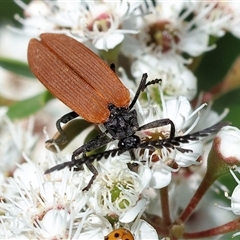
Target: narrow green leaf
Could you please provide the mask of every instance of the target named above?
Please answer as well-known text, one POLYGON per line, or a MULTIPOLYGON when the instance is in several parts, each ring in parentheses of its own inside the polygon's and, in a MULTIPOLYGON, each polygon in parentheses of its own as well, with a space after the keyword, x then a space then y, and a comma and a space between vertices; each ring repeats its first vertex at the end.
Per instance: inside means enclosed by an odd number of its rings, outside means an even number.
POLYGON ((47 102, 53 98, 54 98, 48 91, 44 91, 44 92, 30 98, 20 101, 17 102, 10 106, 8 110, 7 115, 10 119, 14 120, 15 119, 19 119, 27 117, 36 112, 40 110, 47 102))
POLYGON ((1 57, 0 58, 0 66, 7 70, 26 77, 34 78, 34 76, 29 67, 26 63, 12 59, 1 57))
POLYGON ((55 144, 48 142, 46 144, 46 148, 50 150, 51 151, 55 152, 57 151, 55 145, 56 144, 60 150, 62 150, 72 142, 75 137, 76 137, 83 131, 87 128, 93 125, 92 124, 92 123, 85 121, 87 120, 81 119, 75 119, 62 126, 62 128, 65 134, 66 138, 65 142, 64 139, 64 137, 57 131, 52 138, 53 139, 55 144))

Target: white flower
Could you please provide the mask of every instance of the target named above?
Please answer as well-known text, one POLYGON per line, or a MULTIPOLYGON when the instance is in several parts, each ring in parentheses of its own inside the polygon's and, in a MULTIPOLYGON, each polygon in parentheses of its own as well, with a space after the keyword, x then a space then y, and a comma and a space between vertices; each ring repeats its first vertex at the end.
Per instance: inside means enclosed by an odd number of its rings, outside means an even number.
POLYGON ((234 1, 236 2, 228 2, 227 11, 228 11, 232 13, 230 18, 228 22, 226 23, 225 28, 228 31, 234 35, 235 37, 240 38, 240 6, 238 1, 234 1))
MULTIPOLYGON (((239 199, 240 193, 240 181, 238 178, 238 177, 234 171, 230 169, 230 172, 235 181, 236 181, 237 185, 234 189, 231 196, 229 196, 228 191, 225 192, 225 196, 231 201, 231 205, 230 207, 226 207, 224 206, 218 205, 219 208, 226 210, 229 212, 230 211, 235 215, 239 216, 240 214, 240 197, 239 199)), ((233 227, 236 226, 236 230, 238 230, 238 219, 234 220, 231 220, 233 221, 228 223, 233 227)), ((240 232, 238 231, 232 235, 232 239, 233 238, 240 235, 240 232)), ((235 171, 236 169, 239 174, 240 170, 239 167, 237 167, 236 166, 235 171)))
POLYGON ((90 208, 102 215, 117 218, 122 222, 132 222, 139 213, 145 207, 147 203, 146 199, 141 195, 143 190, 148 186, 147 178, 145 173, 150 174, 147 168, 143 166, 138 166, 143 170, 139 170, 140 174, 135 173, 129 169, 126 163, 130 160, 128 156, 123 155, 113 158, 109 158, 106 160, 101 160, 99 163, 98 174, 97 178, 94 182, 89 190, 89 203, 90 208))
POLYGON ((238 184, 234 189, 234 190, 230 199, 231 199, 231 208, 232 212, 236 215, 240 215, 240 198, 239 200, 240 192, 240 187, 239 182, 238 184))
POLYGON ((199 20, 200 23, 201 21, 202 26, 205 30, 207 32, 212 35, 219 37, 222 37, 225 33, 227 31, 231 32, 235 37, 240 38, 240 9, 240 5, 238 1, 224 1, 226 2, 218 1, 209 1, 207 2, 203 1, 199 1, 195 3, 195 13, 201 13, 201 17, 202 16, 199 20))
POLYGON ((82 1, 68 2, 56 1, 52 2, 40 1, 33 1, 28 6, 23 4, 22 2, 16 1, 25 11, 26 19, 22 19, 18 17, 18 19, 25 27, 25 31, 34 31, 34 26, 38 33, 49 31, 47 32, 55 32, 68 34, 78 39, 80 42, 91 41, 96 49, 105 50, 112 49, 123 41, 124 35, 129 33, 134 34, 138 31, 134 29, 123 29, 123 23, 128 17, 135 16, 133 12, 141 3, 135 3, 124 1, 90 1, 82 1), (39 7, 39 11, 35 10, 39 7))
MULTIPOLYGON (((154 164, 152 168, 152 178, 150 184, 151 187, 155 189, 159 189, 167 186, 171 183, 172 179, 172 172, 175 172, 175 170, 169 167, 165 164, 160 161, 154 164)), ((177 168, 176 172, 178 170, 177 168)))
POLYGON ((195 96, 197 91, 197 80, 193 73, 184 66, 178 56, 174 58, 168 55, 163 57, 159 59, 152 55, 145 55, 138 58, 132 63, 131 67, 131 71, 136 80, 139 81, 143 73, 148 73, 148 79, 150 80, 158 78, 158 79, 162 79, 162 87, 164 94, 168 97, 175 97, 181 95, 186 96, 188 100, 192 100, 195 96))
POLYGON ((192 19, 188 17, 195 11, 193 3, 179 2, 177 5, 174 1, 162 2, 157 1, 155 6, 149 6, 149 11, 150 13, 141 18, 132 19, 132 25, 137 25, 137 29, 140 29, 139 33, 133 37, 131 41, 126 41, 126 49, 128 49, 127 44, 130 44, 132 49, 131 52, 125 51, 126 54, 130 54, 140 58, 143 53, 151 54, 155 55, 159 58, 169 54, 173 57, 183 52, 187 53, 191 56, 197 56, 210 49, 208 46, 208 35, 198 23, 198 15, 194 16, 192 19), (186 20, 188 18, 191 20, 186 20))
MULTIPOLYGON (((200 111, 204 108, 205 104, 203 104, 194 110, 186 97, 181 96, 167 100, 164 98, 160 85, 159 87, 160 97, 161 107, 157 104, 152 104, 150 99, 149 102, 150 105, 137 112, 145 114, 140 118, 145 120, 139 125, 143 125, 160 119, 169 119, 173 122, 174 126, 164 124, 156 128, 145 130, 141 132, 142 141, 144 142, 156 150, 146 150, 143 156, 139 148, 136 153, 140 161, 147 161, 152 172, 152 178, 150 183, 150 187, 157 188, 161 188, 169 185, 172 180, 172 174, 179 171, 182 168, 200 164, 199 158, 204 154, 204 138, 202 137, 196 140, 191 140, 180 142, 178 147, 170 147, 164 140, 172 142, 169 138, 171 134, 175 137, 180 137, 198 131, 194 129, 198 127, 199 120, 204 121, 204 119, 201 119, 200 111), (159 139, 161 141, 158 146, 150 143, 159 139)), ((198 130, 202 130, 210 126, 205 126, 198 130)), ((211 112, 208 108, 209 114, 211 112)))
POLYGON ((34 0, 29 3, 29 5, 25 4, 23 1, 19 0, 14 0, 14 2, 18 5, 24 10, 24 14, 25 18, 21 18, 19 15, 15 15, 16 20, 18 20, 23 26, 23 30, 26 35, 34 36, 38 36, 41 33, 50 31, 56 28, 56 27, 55 23, 50 22, 47 17, 51 12, 52 11, 51 6, 52 3, 50 2, 34 0))
POLYGON ((136 33, 135 29, 131 30, 132 29, 125 29, 121 27, 125 19, 130 17, 133 13, 134 9, 140 5, 140 3, 135 3, 124 1, 114 1, 110 2, 106 1, 101 2, 97 2, 91 3, 87 3, 85 8, 84 17, 86 18, 82 18, 82 23, 88 27, 84 27, 84 33, 87 38, 92 41, 95 48, 107 50, 108 49, 113 49, 114 47, 122 42, 124 38, 124 34, 129 33, 136 33))
POLYGON ((9 189, 9 193, 7 192, 1 196, 6 201, 1 203, 1 208, 5 213, 5 217, 3 214, 1 219, 11 219, 19 226, 17 229, 11 228, 12 234, 21 234, 32 235, 39 238, 66 238, 71 236, 73 237, 80 232, 84 225, 79 225, 75 226, 74 222, 78 222, 85 218, 90 212, 81 213, 81 211, 85 206, 87 199, 86 195, 82 194, 74 179, 71 172, 66 171, 62 182, 47 181, 47 176, 43 175, 43 171, 28 159, 28 162, 19 167, 18 171, 14 171, 14 178, 9 180, 4 186, 9 189), (28 174, 32 172, 32 176, 28 174))
POLYGON ((27 128, 23 126, 23 123, 16 125, 12 123, 6 115, 7 108, 0 108, 0 123, 1 127, 0 131, 1 135, 0 142, 0 154, 1 158, 0 165, 1 173, 8 175, 15 169, 17 163, 20 163, 22 160, 22 150, 28 154, 32 153, 33 148, 36 143, 37 137, 33 135, 33 122, 31 119, 29 122, 27 128))
POLYGON ((136 225, 135 223, 131 228, 131 232, 133 233, 136 240, 153 239, 159 239, 156 230, 149 224, 145 221, 140 219, 139 221, 136 221, 136 225))

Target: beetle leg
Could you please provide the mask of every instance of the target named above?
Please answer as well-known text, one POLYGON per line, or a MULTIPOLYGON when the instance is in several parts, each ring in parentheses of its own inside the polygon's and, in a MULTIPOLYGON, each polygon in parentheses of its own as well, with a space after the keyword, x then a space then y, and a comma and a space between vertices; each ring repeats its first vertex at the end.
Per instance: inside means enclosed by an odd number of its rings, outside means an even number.
POLYGON ((90 152, 91 151, 99 148, 103 146, 112 141, 112 139, 108 137, 107 136, 105 132, 103 133, 98 135, 80 147, 73 152, 72 157, 72 161, 75 161, 81 153, 86 154, 86 152, 90 152))
POLYGON ((85 163, 88 168, 93 174, 93 175, 90 180, 86 187, 81 190, 83 191, 88 191, 96 178, 98 174, 98 171, 97 170, 91 163, 87 162, 85 163))
POLYGON ((162 119, 153 121, 144 125, 140 127, 139 127, 137 131, 145 130, 148 129, 155 128, 167 125, 171 125, 170 135, 169 138, 173 138, 175 135, 175 126, 174 124, 170 119, 166 118, 167 119, 162 119))
POLYGON ((110 66, 110 68, 115 74, 115 64, 113 62, 110 66))
POLYGON ((64 143, 68 140, 67 139, 66 135, 61 126, 61 123, 64 123, 65 124, 77 117, 79 116, 76 112, 72 111, 73 112, 70 112, 64 115, 59 119, 58 119, 56 123, 56 127, 59 133, 60 133, 60 137, 56 140, 54 139, 50 139, 45 142, 47 143, 51 143, 55 142, 56 143, 64 143))
POLYGON ((135 160, 136 158, 135 154, 132 148, 131 150, 130 148, 129 152, 131 160, 135 160))

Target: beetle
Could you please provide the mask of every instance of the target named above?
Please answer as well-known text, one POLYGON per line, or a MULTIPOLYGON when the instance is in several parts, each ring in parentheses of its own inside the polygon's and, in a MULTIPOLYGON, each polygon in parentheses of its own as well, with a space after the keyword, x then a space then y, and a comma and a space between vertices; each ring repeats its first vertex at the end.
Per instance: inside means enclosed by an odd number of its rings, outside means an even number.
POLYGON ((134 240, 134 238, 131 232, 128 230, 124 228, 118 228, 120 229, 116 229, 111 232, 105 237, 104 236, 104 240, 134 240))
POLYGON ((74 167, 79 171, 84 163, 93 174, 89 183, 83 190, 88 190, 95 179, 98 173, 92 164, 93 160, 99 160, 104 157, 119 155, 126 151, 131 151, 137 148, 147 149, 160 148, 165 147, 171 149, 177 149, 184 152, 189 150, 179 148, 181 142, 187 142, 217 131, 222 125, 215 125, 211 128, 198 132, 194 135, 188 135, 180 137, 175 137, 175 127, 173 122, 168 118, 156 120, 139 127, 137 111, 133 108, 140 94, 150 85, 160 83, 162 79, 157 79, 147 82, 147 73, 143 74, 135 95, 131 102, 129 90, 121 83, 114 70, 114 64, 110 67, 94 53, 89 49, 74 39, 62 34, 45 33, 40 35, 40 40, 36 39, 31 39, 28 46, 28 63, 33 73, 48 90, 60 100, 73 110, 73 111, 63 116, 56 122, 56 126, 62 137, 62 142, 66 141, 66 136, 61 126, 61 122, 65 124, 77 117, 80 116, 89 122, 97 124, 103 124, 106 130, 78 148, 73 152, 71 161, 57 165, 45 171, 46 174, 56 170, 60 170, 65 167, 74 167), (140 137, 136 135, 136 132, 167 125, 170 125, 170 134, 168 139, 148 142, 141 142, 140 137), (118 140, 118 148, 87 156, 86 153, 104 146, 114 140, 118 140))

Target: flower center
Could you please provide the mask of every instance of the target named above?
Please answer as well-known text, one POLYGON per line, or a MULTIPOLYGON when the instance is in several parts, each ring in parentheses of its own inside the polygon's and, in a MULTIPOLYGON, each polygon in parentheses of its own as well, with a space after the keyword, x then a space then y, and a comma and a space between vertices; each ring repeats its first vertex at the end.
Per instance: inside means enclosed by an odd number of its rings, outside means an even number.
POLYGON ((178 36, 174 33, 173 28, 171 31, 170 26, 170 22, 166 21, 159 21, 161 22, 157 22, 149 26, 149 30, 148 33, 150 37, 149 41, 147 43, 148 46, 154 44, 162 47, 162 52, 166 52, 170 50, 172 47, 174 43, 178 43, 179 41, 179 40, 178 36))
POLYGON ((88 24, 88 29, 91 31, 98 30, 100 32, 104 32, 108 31, 108 30, 111 26, 111 22, 109 14, 105 13, 103 13, 93 20, 93 21, 89 26, 88 24))
POLYGON ((110 192, 111 194, 112 202, 114 202, 118 200, 119 200, 118 204, 120 206, 118 207, 122 209, 127 208, 125 207, 129 205, 129 201, 121 196, 122 191, 121 190, 116 184, 111 190, 110 192))

